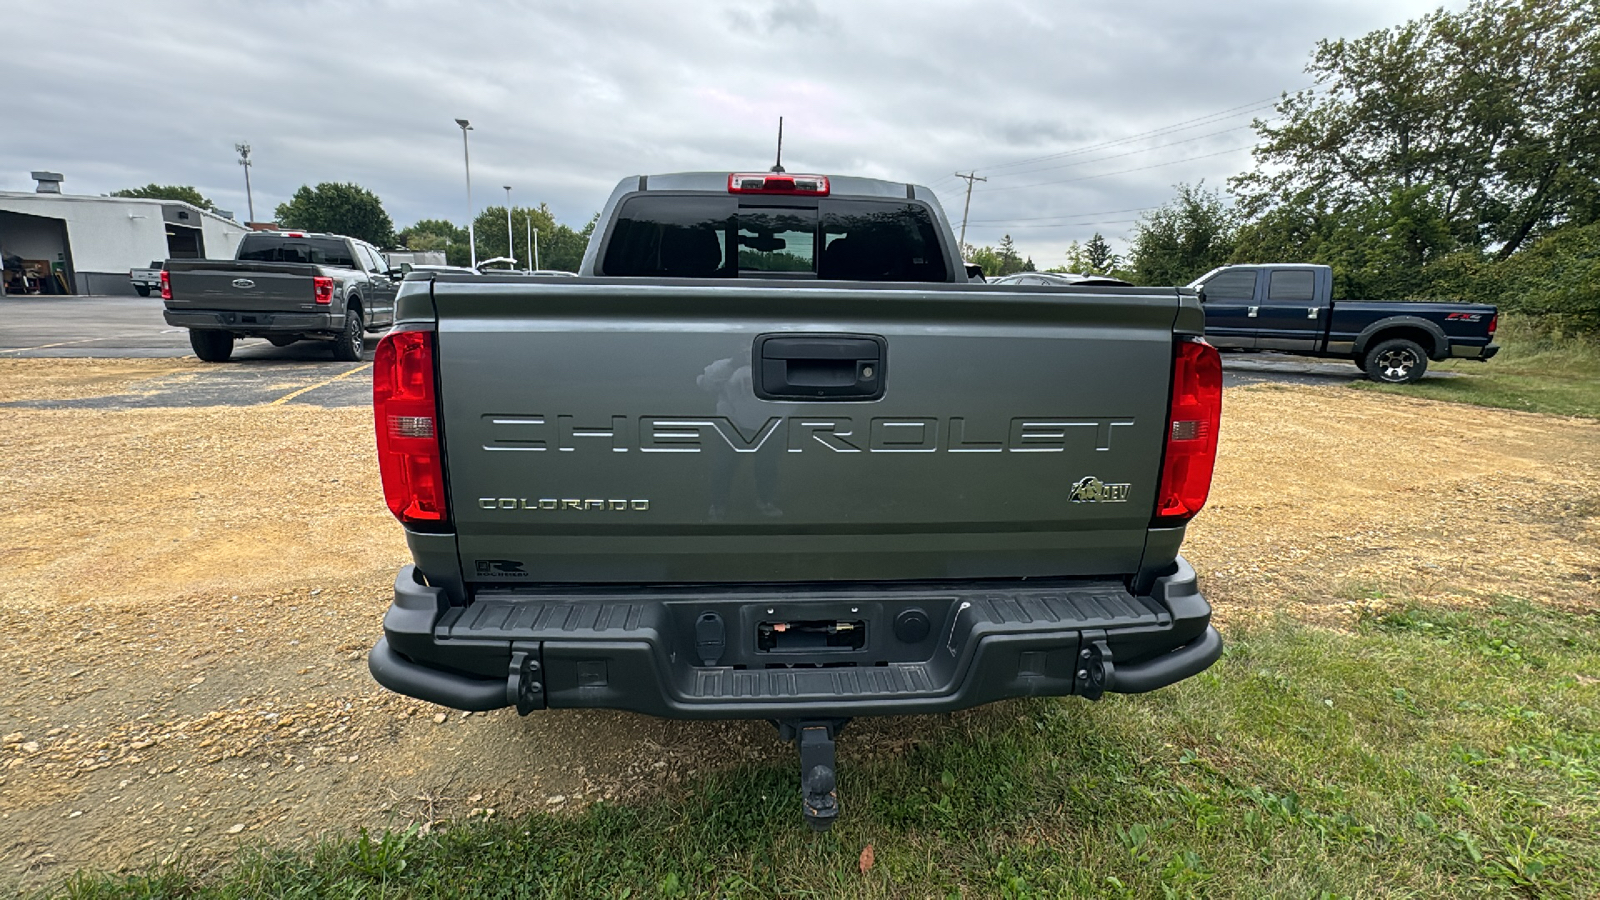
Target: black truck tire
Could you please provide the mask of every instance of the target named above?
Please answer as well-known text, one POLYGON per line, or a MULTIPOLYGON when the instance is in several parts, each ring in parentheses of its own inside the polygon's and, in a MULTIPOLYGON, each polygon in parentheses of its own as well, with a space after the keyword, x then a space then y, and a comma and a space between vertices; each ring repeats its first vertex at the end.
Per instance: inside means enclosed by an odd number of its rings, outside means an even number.
POLYGON ((359 308, 350 308, 346 314, 345 327, 333 343, 333 355, 336 360, 348 362, 356 362, 361 360, 363 351, 363 321, 359 308))
POLYGON ((1371 380, 1382 383, 1402 384, 1415 382, 1424 376, 1428 363, 1428 355, 1420 345, 1410 339, 1395 338, 1380 342, 1368 350, 1362 362, 1362 367, 1371 380))
POLYGON ((151 288, 147 285, 139 284, 133 286, 137 294, 142 297, 149 297, 151 293, 151 288))
POLYGON ((210 362, 226 362, 230 359, 234 344, 234 337, 230 332, 210 329, 190 329, 189 335, 192 348, 200 360, 210 362))

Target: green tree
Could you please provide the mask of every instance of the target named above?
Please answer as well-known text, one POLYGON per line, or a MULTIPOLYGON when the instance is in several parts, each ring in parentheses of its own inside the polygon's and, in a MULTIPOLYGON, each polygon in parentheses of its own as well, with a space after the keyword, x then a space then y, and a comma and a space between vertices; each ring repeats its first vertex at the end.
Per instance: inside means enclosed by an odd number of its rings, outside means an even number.
MULTIPOLYGON (((531 268, 533 260, 528 234, 529 226, 539 233, 539 253, 541 266, 545 261, 546 243, 557 225, 547 206, 542 204, 536 208, 512 206, 512 245, 518 268, 531 268)), ((494 206, 483 209, 474 220, 474 230, 479 261, 508 255, 506 206, 494 206)))
POLYGON ((1096 231, 1083 248, 1084 274, 1111 275, 1120 263, 1119 257, 1113 252, 1102 234, 1096 231))
POLYGON ((207 211, 215 211, 215 204, 204 196, 194 187, 174 185, 160 185, 152 183, 142 187, 119 190, 112 193, 113 197, 139 198, 180 201, 189 203, 207 211))
POLYGON ((1235 249, 1238 227, 1236 214, 1218 190, 1207 191, 1202 185, 1178 184, 1176 198, 1145 216, 1136 225, 1127 262, 1135 283, 1145 285, 1183 285, 1229 260, 1235 249))
POLYGON ((436 219, 424 219, 403 230, 396 235, 396 240, 400 246, 414 250, 442 250, 452 244, 465 244, 468 238, 466 229, 456 226, 448 220, 436 219))
POLYGON ((1399 226, 1387 240, 1411 245, 1386 251, 1397 257, 1441 256, 1455 249, 1490 250, 1504 260, 1528 240, 1567 223, 1586 224, 1600 214, 1600 60, 1600 6, 1589 0, 1478 0, 1459 13, 1439 12, 1355 39, 1318 42, 1307 70, 1318 82, 1317 88, 1288 95, 1277 105, 1278 124, 1255 123, 1263 143, 1255 150, 1258 168, 1232 181, 1247 214, 1266 223, 1279 208, 1293 208, 1288 221, 1354 215, 1354 221, 1370 224, 1390 218, 1399 226), (1405 210, 1424 209, 1431 221, 1408 227, 1405 210), (1439 226, 1447 237, 1442 245, 1432 237, 1439 226))
POLYGON ((301 186, 289 201, 276 207, 276 219, 285 227, 308 231, 341 234, 361 239, 381 248, 391 247, 395 239, 393 224, 380 199, 372 192, 355 184, 324 182, 315 187, 301 186))
POLYGON ((981 266, 986 277, 993 278, 1025 271, 1036 271, 1031 257, 1024 259, 1017 251, 1010 235, 1005 235, 998 247, 989 246, 979 247, 964 245, 963 261, 981 266))

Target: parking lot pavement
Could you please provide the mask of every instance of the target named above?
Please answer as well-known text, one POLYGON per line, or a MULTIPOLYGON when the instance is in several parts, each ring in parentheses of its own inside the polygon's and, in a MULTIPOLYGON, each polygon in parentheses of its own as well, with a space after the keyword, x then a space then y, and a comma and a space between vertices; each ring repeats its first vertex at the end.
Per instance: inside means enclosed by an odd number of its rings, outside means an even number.
MULTIPOLYGON (((258 338, 239 341, 232 362, 154 378, 136 385, 136 391, 102 397, 17 403, 34 407, 89 408, 241 406, 275 403, 301 403, 328 407, 363 406, 370 403, 370 364, 332 361, 330 344, 306 341, 280 349, 258 338)), ((98 358, 177 358, 193 356, 185 329, 168 327, 161 317, 162 303, 157 298, 100 298, 0 299, 0 359, 53 357, 98 358)), ((1346 384, 1364 379, 1363 372, 1349 361, 1312 359, 1268 353, 1227 353, 1223 357, 1225 387, 1265 383, 1306 384, 1346 384)), ((365 358, 370 361, 376 336, 368 336, 365 358)), ((1430 372, 1428 378, 1458 377, 1458 373, 1430 372)))
MULTIPOLYGON (((331 407, 370 405, 370 362, 354 363, 334 361, 329 343, 305 341, 280 349, 261 339, 245 339, 236 344, 232 362, 176 372, 136 383, 128 392, 89 398, 23 401, 7 405, 41 408, 110 408, 244 406, 279 403, 295 403, 331 407)), ((193 356, 186 329, 170 327, 162 320, 160 299, 131 297, 98 298, 0 299, 0 358, 180 358, 193 356)), ((368 335, 365 359, 370 360, 376 336, 368 335)))

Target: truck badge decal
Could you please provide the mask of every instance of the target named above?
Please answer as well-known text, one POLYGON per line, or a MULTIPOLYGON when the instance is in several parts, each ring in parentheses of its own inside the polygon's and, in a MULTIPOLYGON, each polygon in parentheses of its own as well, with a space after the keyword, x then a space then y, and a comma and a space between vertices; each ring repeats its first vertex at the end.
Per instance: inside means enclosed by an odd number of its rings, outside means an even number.
POLYGON ((531 576, 524 569, 524 563, 517 560, 493 559, 477 559, 475 563, 475 571, 478 576, 493 576, 517 578, 526 578, 531 576))
POLYGON ((1070 501, 1076 503, 1116 503, 1127 502, 1131 485, 1127 483, 1112 484, 1103 482, 1094 476, 1086 476, 1074 484, 1070 496, 1070 501))
POLYGON ((479 508, 486 510, 562 511, 583 512, 647 512, 650 508, 650 501, 646 499, 602 499, 503 497, 479 497, 479 508))
POLYGON ((231 281, 232 286, 239 289, 250 289, 255 287, 255 283, 253 280, 246 278, 238 278, 231 281))

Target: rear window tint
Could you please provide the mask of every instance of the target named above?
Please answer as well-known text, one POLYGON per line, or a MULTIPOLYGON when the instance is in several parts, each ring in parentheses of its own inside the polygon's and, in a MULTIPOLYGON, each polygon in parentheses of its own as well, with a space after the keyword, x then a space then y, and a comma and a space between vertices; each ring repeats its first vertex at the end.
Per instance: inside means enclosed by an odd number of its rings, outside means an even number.
POLYGON ((294 238, 271 235, 246 235, 242 240, 237 259, 245 261, 310 264, 350 268, 358 268, 346 241, 329 238, 294 238))
POLYGON ((781 206, 769 201, 741 206, 737 197, 668 195, 635 197, 623 202, 602 260, 602 275, 638 277, 814 277, 843 280, 944 282, 950 280, 932 216, 924 205, 888 200, 824 199, 781 206))
POLYGON ((603 273, 611 276, 714 278, 737 274, 727 263, 728 237, 737 213, 737 202, 734 197, 644 196, 626 200, 618 214, 603 261, 603 273))

